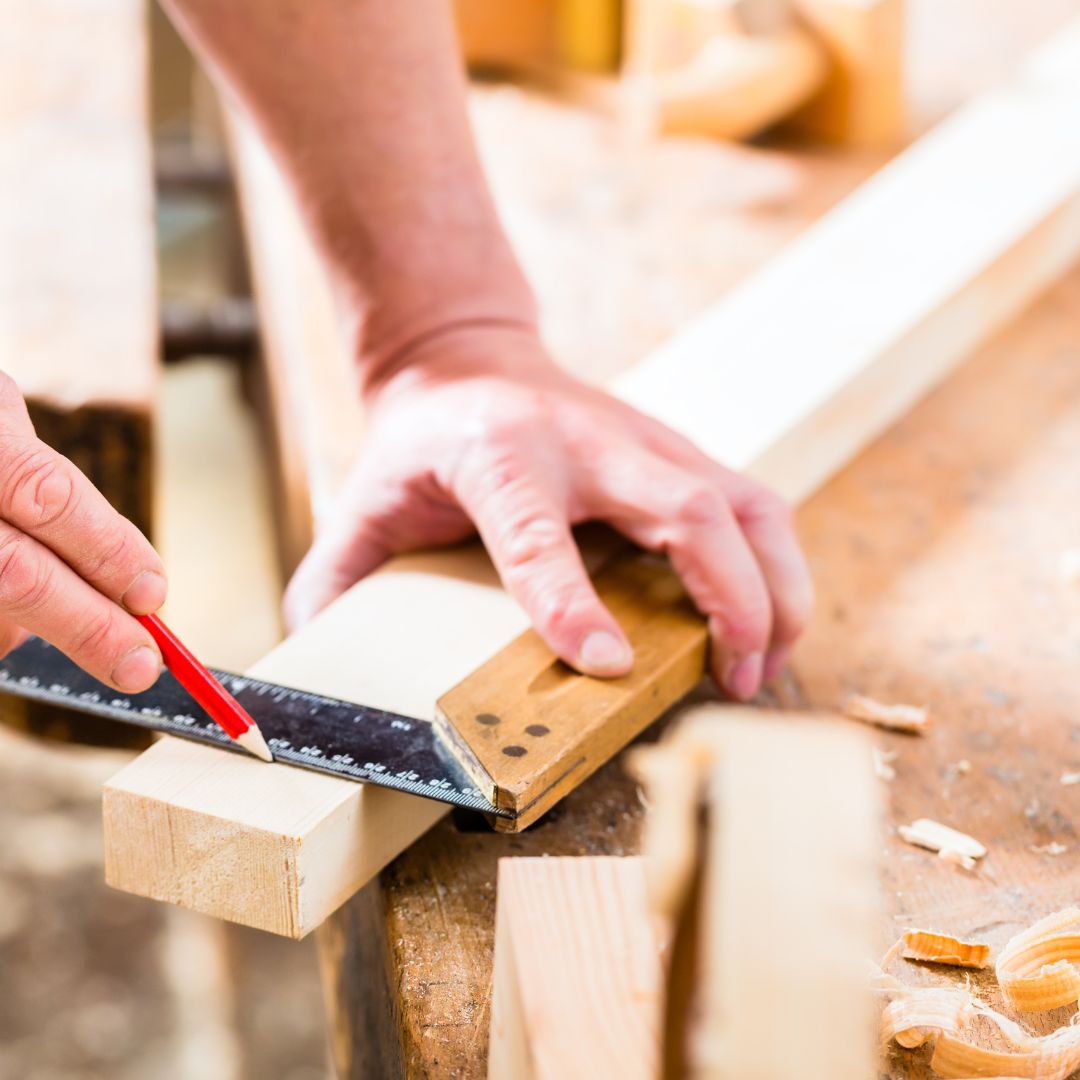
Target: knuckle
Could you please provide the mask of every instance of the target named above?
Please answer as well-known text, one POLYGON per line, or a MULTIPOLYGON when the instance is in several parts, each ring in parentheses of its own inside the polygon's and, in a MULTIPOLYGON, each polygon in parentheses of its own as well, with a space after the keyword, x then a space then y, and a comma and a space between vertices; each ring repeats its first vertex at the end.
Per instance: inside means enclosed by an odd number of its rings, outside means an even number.
POLYGON ((709 485, 695 483, 686 486, 676 491, 673 496, 672 518, 676 523, 688 528, 708 527, 712 528, 725 526, 730 522, 732 515, 727 502, 721 493, 709 485))
POLYGON ((571 584, 562 586, 545 586, 534 593, 533 613, 536 623, 545 628, 549 634, 558 637, 572 628, 578 617, 580 605, 575 602, 577 590, 571 584))
POLYGON ((25 537, 18 533, 11 533, 0 540, 0 606, 11 612, 24 613, 39 608, 51 589, 51 575, 45 563, 29 556, 25 537))
POLYGON ((768 639, 771 626, 771 607, 767 600, 744 600, 738 607, 730 609, 721 616, 727 639, 749 647, 763 647, 768 639))
MULTIPOLYGON (((92 562, 85 572, 85 577, 91 581, 99 581, 108 576, 108 568, 127 567, 134 559, 133 545, 126 528, 122 528, 104 538, 95 548, 95 555, 92 562)), ((134 575, 134 568, 129 575, 121 575, 126 578, 134 575)))
POLYGON ((502 546, 502 556, 505 569, 511 572, 526 570, 549 558, 560 549, 566 538, 565 528, 554 518, 548 514, 538 513, 526 517, 508 528, 502 546))
POLYGON ((785 499, 770 489, 761 488, 748 500, 743 513, 744 517, 756 522, 761 522, 777 527, 794 528, 794 509, 785 499))
POLYGON ((0 504, 6 517, 32 527, 46 527, 70 515, 76 501, 76 492, 71 472, 57 455, 42 443, 30 443, 9 463, 0 493, 0 504))
POLYGON ((72 636, 71 653, 77 656, 96 656, 105 653, 115 635, 116 618, 113 612, 106 610, 93 613, 87 618, 72 636))

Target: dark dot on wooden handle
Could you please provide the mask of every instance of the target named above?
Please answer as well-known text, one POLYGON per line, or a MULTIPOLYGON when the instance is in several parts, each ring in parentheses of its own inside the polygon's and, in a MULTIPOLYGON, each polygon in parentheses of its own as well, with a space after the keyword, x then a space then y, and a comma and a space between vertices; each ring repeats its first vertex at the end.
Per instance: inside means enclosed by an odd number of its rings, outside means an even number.
POLYGON ((475 719, 478 724, 489 726, 497 725, 500 721, 500 719, 497 715, 488 713, 483 713, 476 715, 475 719))
POLYGON ((536 737, 540 737, 547 734, 551 731, 547 726, 540 724, 531 724, 525 728, 527 734, 536 737))
POLYGON ((503 753, 508 756, 515 757, 524 756, 527 752, 526 748, 518 745, 511 745, 503 748, 503 753))

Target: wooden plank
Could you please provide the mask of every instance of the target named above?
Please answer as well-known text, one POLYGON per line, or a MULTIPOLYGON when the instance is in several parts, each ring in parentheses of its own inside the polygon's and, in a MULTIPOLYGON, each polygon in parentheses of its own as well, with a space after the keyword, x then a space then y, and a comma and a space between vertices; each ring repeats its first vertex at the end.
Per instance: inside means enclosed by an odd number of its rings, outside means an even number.
POLYGON ((832 718, 729 707, 708 707, 685 719, 669 741, 647 754, 670 765, 664 783, 650 784, 646 839, 648 886, 639 860, 622 858, 512 858, 499 861, 489 1078, 549 1079, 608 1075, 649 1080, 658 1075, 664 1017, 689 1031, 678 1076, 783 1080, 865 1080, 875 1072, 874 1001, 866 980, 866 958, 873 954, 878 921, 880 802, 866 734, 832 718), (677 923, 687 928, 691 994, 685 1010, 662 1009, 664 974, 675 912, 651 910, 645 895, 665 892, 666 851, 686 849, 699 864, 687 878, 701 884, 685 893, 677 923), (693 814, 666 814, 667 802, 683 803, 689 791, 693 814))
POLYGON ((14 377, 27 399, 38 434, 81 467, 117 508, 148 534, 151 528, 151 417, 157 377, 158 337, 151 158, 146 123, 147 101, 145 12, 142 0, 47 0, 31 5, 5 0, 0 11, 5 30, 0 37, 0 311, 0 368, 14 377))
POLYGON ((708 634, 704 618, 695 610, 677 576, 663 561, 633 554, 617 556, 594 576, 599 596, 625 630, 635 654, 634 670, 622 678, 599 680, 579 675, 555 657, 535 632, 530 629, 439 699, 436 724, 487 799, 517 816, 493 820, 497 830, 518 832, 532 824, 668 708, 689 693, 704 675, 708 634))
POLYGON ((660 1057, 660 1012, 663 982, 661 951, 665 935, 661 923, 649 914, 643 861, 637 858, 564 857, 560 858, 505 858, 499 862, 495 965, 488 1077, 492 1080, 587 1080, 599 1076, 617 1076, 625 1080, 654 1080, 660 1057))
MULTIPOLYGON (((725 355, 714 327, 728 325, 723 307, 621 385, 625 395, 690 434, 709 451, 770 481, 799 499, 887 424, 946 366, 996 326, 1074 256, 1080 235, 1078 147, 1066 147, 1053 129, 1080 108, 1080 96, 1067 93, 1080 75, 1080 29, 1072 27, 1008 89, 966 109, 903 158, 906 186, 886 173, 856 195, 836 223, 817 231, 732 297, 735 329, 725 355), (924 243, 942 252, 934 265, 904 243, 907 230, 864 209, 880 202, 882 213, 906 214, 915 233, 929 203, 954 210, 966 229, 945 221, 924 243), (958 192, 939 164, 953 158, 952 140, 1000 169, 977 178, 974 191, 958 192), (936 316, 933 292, 893 262, 898 253, 921 257, 922 272, 937 285, 946 317, 936 316), (1021 153, 1005 153, 989 118, 1019 128, 1021 153), (853 238, 844 222, 853 217, 867 227, 866 235, 853 238), (999 203, 1005 193, 1026 209, 1021 214, 999 203), (881 293, 864 296, 866 279, 882 283, 881 293), (844 253, 859 262, 852 272, 837 260, 844 253), (863 310, 872 300, 875 322, 868 326, 863 310), (829 341, 839 355, 818 348, 818 340, 829 341), (766 363, 762 342, 775 346, 766 363)), ((521 611, 494 586, 485 555, 476 547, 416 558, 356 587, 317 623, 312 645, 333 633, 352 642, 347 665, 363 668, 345 695, 430 720, 439 696, 524 629, 521 611), (443 654, 460 656, 463 662, 440 684, 443 654), (389 620, 401 619, 400 634, 383 632, 389 620)), ((219 830, 222 805, 211 793, 199 791, 175 808, 169 799, 192 767, 187 749, 176 748, 137 762, 113 783, 106 817, 116 816, 128 785, 142 809, 139 827, 109 824, 116 884, 150 895, 175 896, 202 911, 259 923, 263 915, 256 897, 245 898, 243 911, 212 889, 186 888, 181 882, 201 850, 201 837, 219 830), (146 834, 166 835, 183 819, 189 848, 175 847, 167 860, 147 857, 146 834)), ((312 927, 379 868, 379 860, 311 860, 305 875, 289 877, 297 919, 270 921, 298 933, 312 927)), ((365 794, 347 782, 318 776, 312 780, 335 788, 305 807, 298 801, 290 834, 300 843, 305 833, 318 831, 342 805, 358 806, 365 794)), ((280 768, 262 769, 265 792, 252 806, 274 801, 280 768)), ((300 642, 288 648, 301 682, 309 675, 300 642)), ((237 838, 254 831, 250 818, 237 829, 237 838)), ((322 665, 314 654, 307 661, 320 678, 322 665)), ((289 682, 271 667, 263 672, 289 682)))
POLYGON ((615 383, 621 397, 684 432, 712 457, 755 475, 797 502, 898 417, 961 358, 1003 326, 1076 261, 1080 248, 1080 142, 1060 137, 1080 124, 1080 22, 1074 22, 1030 60, 1013 81, 965 106, 889 164, 760 272, 615 383))

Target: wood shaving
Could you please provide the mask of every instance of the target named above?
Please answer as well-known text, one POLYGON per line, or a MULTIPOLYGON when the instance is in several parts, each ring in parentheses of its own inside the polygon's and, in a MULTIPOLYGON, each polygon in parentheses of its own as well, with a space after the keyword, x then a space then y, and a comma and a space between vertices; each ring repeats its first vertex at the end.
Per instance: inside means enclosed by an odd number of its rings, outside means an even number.
POLYGON ((967 941, 930 931, 911 928, 904 931, 901 938, 904 959, 924 961, 969 968, 985 968, 989 962, 990 944, 967 941))
POLYGON ((926 708, 903 704, 886 704, 864 695, 851 695, 844 704, 843 711, 845 715, 890 730, 922 734, 927 730, 930 724, 930 715, 926 708))
POLYGON ((968 870, 975 869, 976 860, 983 858, 987 853, 986 847, 972 837, 935 821, 926 818, 918 819, 908 826, 900 826, 898 831, 902 839, 908 843, 937 852, 940 858, 968 870))
POLYGON ((956 763, 955 768, 956 772, 960 774, 966 774, 970 773, 972 767, 970 762, 966 759, 962 759, 956 763))
POLYGON ((1011 1080, 1018 1078, 1045 1080, 1066 1080, 1080 1065, 1080 1027, 1068 1025, 1045 1036, 1032 1035, 1014 1021, 992 1009, 965 990, 948 988, 904 988, 887 1006, 882 1017, 881 1038, 883 1048, 893 1039, 902 1047, 913 1048, 931 1043, 934 1049, 929 1065, 940 1076, 953 1080, 977 1077, 1011 1080), (1005 1048, 988 1048, 979 1044, 979 1026, 988 1022, 995 1027, 1005 1048))
POLYGON ((1011 1006, 1021 1012, 1045 1011, 1068 1004, 1075 1004, 1080 996, 1080 969, 1076 966, 1080 959, 1080 908, 1072 907, 1053 913, 1011 939, 1001 951, 996 964, 997 978, 1006 999, 1011 1006))
POLYGON ((1070 786, 1080 784, 1080 772, 1065 772, 1060 778, 1061 785, 1066 786, 1070 786))
POLYGON ((889 782, 895 779, 897 774, 892 763, 897 759, 898 755, 895 751, 887 751, 877 747, 872 747, 873 762, 875 774, 881 780, 889 782))
POLYGON ((1069 850, 1067 846, 1055 841, 1040 845, 1031 845, 1030 850, 1036 853, 1045 854, 1053 856, 1057 856, 1065 853, 1069 850))

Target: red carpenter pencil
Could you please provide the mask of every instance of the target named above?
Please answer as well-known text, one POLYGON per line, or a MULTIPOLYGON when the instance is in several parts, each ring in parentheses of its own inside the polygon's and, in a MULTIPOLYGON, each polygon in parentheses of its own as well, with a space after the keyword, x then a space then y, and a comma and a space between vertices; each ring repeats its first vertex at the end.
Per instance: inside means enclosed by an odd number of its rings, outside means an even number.
POLYGON ((225 688, 195 657, 157 615, 135 616, 152 635, 160 650, 165 663, 174 676, 226 733, 247 751, 266 761, 273 761, 273 757, 259 728, 251 716, 225 688))

